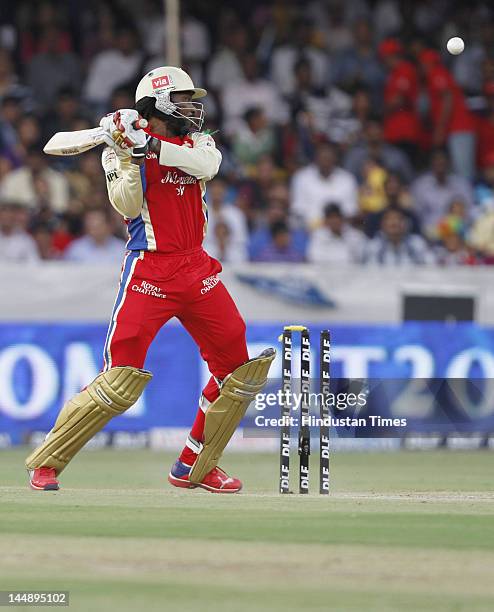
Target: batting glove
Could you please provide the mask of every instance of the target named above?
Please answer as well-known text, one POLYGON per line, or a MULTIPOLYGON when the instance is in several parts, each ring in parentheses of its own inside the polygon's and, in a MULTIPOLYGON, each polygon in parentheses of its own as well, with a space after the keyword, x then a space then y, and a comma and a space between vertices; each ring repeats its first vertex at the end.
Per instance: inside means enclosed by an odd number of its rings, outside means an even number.
POLYGON ((147 126, 147 122, 133 109, 122 109, 112 114, 107 115, 101 119, 100 124, 104 131, 103 136, 106 144, 114 149, 119 156, 130 156, 133 149, 136 149, 136 157, 143 156, 142 152, 147 145, 147 135, 143 132, 142 128, 147 126))

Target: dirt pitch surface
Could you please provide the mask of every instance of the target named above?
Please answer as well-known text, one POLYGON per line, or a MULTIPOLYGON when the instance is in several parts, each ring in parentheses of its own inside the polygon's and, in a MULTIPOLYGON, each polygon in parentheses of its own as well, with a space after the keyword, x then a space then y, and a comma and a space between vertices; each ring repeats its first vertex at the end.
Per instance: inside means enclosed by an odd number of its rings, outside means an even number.
MULTIPOLYGON (((173 456, 147 451, 84 451, 63 474, 61 491, 42 493, 29 490, 23 466, 26 450, 0 450, 0 589, 70 590, 70 611, 255 611, 325 610, 342 611, 494 611, 494 453, 436 452, 389 454, 335 454, 332 459, 332 491, 330 497, 277 494, 277 457, 273 455, 228 456, 223 467, 244 480, 245 490, 238 495, 222 496, 200 491, 173 490, 165 481, 173 456)), ((317 469, 312 481, 317 490, 317 469)))

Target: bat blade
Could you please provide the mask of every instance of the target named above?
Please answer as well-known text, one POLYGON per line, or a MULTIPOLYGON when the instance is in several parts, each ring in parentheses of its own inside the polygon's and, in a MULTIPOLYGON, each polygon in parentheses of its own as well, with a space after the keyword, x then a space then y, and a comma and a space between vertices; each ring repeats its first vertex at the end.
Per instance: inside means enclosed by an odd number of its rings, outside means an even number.
POLYGON ((83 130, 70 132, 58 132, 52 136, 45 146, 43 150, 46 154, 52 155, 69 156, 77 155, 87 151, 103 143, 103 129, 100 127, 83 130))

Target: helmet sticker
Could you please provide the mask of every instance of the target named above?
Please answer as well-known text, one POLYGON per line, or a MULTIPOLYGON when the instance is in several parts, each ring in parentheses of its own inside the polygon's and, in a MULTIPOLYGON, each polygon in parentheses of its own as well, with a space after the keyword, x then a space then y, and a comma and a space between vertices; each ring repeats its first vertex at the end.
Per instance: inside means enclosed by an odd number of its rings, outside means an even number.
POLYGON ((154 90, 160 89, 171 85, 172 83, 171 79, 169 75, 164 75, 159 77, 152 79, 152 86, 154 90))

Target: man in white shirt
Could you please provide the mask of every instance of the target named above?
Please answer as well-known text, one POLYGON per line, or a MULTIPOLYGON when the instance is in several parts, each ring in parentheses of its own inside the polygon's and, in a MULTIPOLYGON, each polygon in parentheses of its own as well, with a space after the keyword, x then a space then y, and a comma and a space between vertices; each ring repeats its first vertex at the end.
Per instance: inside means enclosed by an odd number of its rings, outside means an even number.
POLYGON ((346 223, 338 204, 330 203, 324 208, 324 225, 316 230, 315 230, 310 239, 307 255, 308 262, 317 263, 343 264, 357 263, 361 260, 362 254, 366 239, 363 233, 355 229, 346 223))
POLYGON ((39 256, 35 242, 32 237, 23 230, 16 226, 16 207, 20 205, 4 201, 0 203, 0 257, 2 261, 30 263, 39 261, 39 256))
POLYGON ((226 201, 226 184, 222 178, 216 177, 210 184, 208 190, 208 223, 207 232, 203 244, 209 254, 223 261, 233 261, 238 262, 247 260, 248 229, 245 217, 242 211, 235 205, 226 201), (223 238, 228 245, 229 249, 227 258, 220 256, 219 243, 223 238), (217 226, 221 226, 217 231, 217 226))
POLYGON ((388 208, 383 214, 381 222, 381 230, 377 236, 367 243, 363 258, 364 263, 384 266, 421 265, 432 264, 436 262, 435 256, 424 239, 419 234, 411 234, 407 220, 402 210, 398 208, 388 208))
POLYGON ((303 58, 309 62, 315 85, 319 87, 324 87, 328 72, 328 63, 327 54, 313 46, 314 27, 311 21, 307 19, 299 19, 285 44, 278 47, 272 53, 270 65, 271 76, 277 87, 286 96, 294 93, 296 89, 295 68, 297 61, 303 58))
POLYGON ((47 158, 37 146, 33 145, 29 150, 26 159, 25 165, 7 174, 0 184, 0 198, 17 202, 31 209, 37 208, 43 205, 48 205, 55 213, 61 213, 66 210, 69 197, 69 186, 66 177, 60 172, 48 167, 47 158))
POLYGON ((431 165, 431 170, 423 174, 415 180, 411 187, 411 191, 414 202, 414 210, 418 215, 426 233, 433 234, 439 221, 447 213, 452 200, 456 198, 464 202, 467 214, 470 219, 473 211, 473 190, 468 181, 464 178, 451 173, 449 159, 445 151, 439 150, 432 154, 431 165))
POLYGON ((344 216, 348 218, 354 216, 358 211, 358 189, 355 177, 347 171, 337 165, 337 153, 334 145, 327 143, 321 143, 317 148, 314 163, 300 169, 294 174, 291 187, 292 195, 292 210, 310 227, 314 228, 321 224, 325 206, 329 201, 339 205, 344 216))
POLYGON ((96 209, 87 211, 84 218, 85 235, 71 243, 65 253, 64 259, 68 261, 82 263, 101 264, 118 262, 123 258, 125 244, 123 240, 117 238, 112 235, 111 227, 108 214, 103 210, 96 209))
POLYGON ((259 107, 263 109, 269 122, 276 124, 282 124, 288 120, 288 110, 277 89, 273 83, 260 77, 256 55, 251 53, 245 55, 242 60, 242 65, 244 77, 226 85, 223 90, 222 99, 222 104, 225 116, 225 129, 229 134, 233 134, 242 126, 242 118, 248 109, 255 107, 259 107))
POLYGON ((117 47, 100 52, 94 59, 90 65, 84 91, 84 95, 88 102, 102 107, 109 101, 112 91, 117 87, 127 82, 135 79, 135 75, 138 71, 143 60, 143 55, 139 48, 136 33, 130 28, 122 27, 117 36, 117 47))

